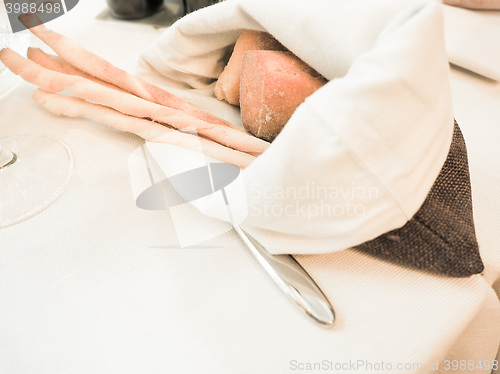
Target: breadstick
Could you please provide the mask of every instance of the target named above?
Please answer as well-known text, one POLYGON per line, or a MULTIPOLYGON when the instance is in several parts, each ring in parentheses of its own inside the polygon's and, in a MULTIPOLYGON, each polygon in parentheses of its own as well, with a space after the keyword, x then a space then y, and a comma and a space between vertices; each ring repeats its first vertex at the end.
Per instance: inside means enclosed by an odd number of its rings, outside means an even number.
POLYGON ((199 119, 185 112, 153 103, 132 95, 105 87, 81 77, 64 74, 44 68, 30 60, 24 58, 10 49, 3 49, 0 53, 0 60, 14 73, 21 76, 25 80, 49 92, 59 92, 66 90, 76 96, 88 101, 105 105, 126 114, 140 118, 148 118, 158 122, 167 124, 184 131, 194 131, 215 141, 231 148, 255 155, 260 154, 268 147, 269 143, 243 132, 224 126, 212 124, 199 119))
POLYGON ((61 58, 59 56, 47 54, 42 50, 38 48, 29 47, 27 51, 27 57, 31 60, 45 68, 56 71, 61 73, 80 76, 93 81, 107 87, 125 92, 127 92, 116 86, 101 80, 91 75, 86 73, 75 67, 71 65, 61 58))
POLYGON ((204 111, 190 104, 170 93, 140 78, 130 74, 123 70, 116 67, 104 59, 98 56, 78 45, 68 38, 51 30, 46 28, 41 22, 36 22, 38 17, 36 14, 26 14, 19 16, 20 21, 34 34, 55 51, 59 56, 70 64, 83 71, 98 78, 103 81, 107 82, 146 100, 152 102, 187 112, 204 121, 216 124, 228 126, 244 133, 243 129, 210 113, 204 111))
POLYGON ((107 107, 101 105, 90 103, 78 98, 64 96, 57 94, 48 92, 38 89, 33 94, 34 100, 50 112, 56 115, 62 115, 70 117, 84 117, 117 129, 121 131, 133 133, 148 141, 170 144, 193 150, 199 152, 223 162, 233 164, 241 168, 248 166, 256 157, 223 146, 215 142, 178 131, 151 121, 129 116, 107 107))

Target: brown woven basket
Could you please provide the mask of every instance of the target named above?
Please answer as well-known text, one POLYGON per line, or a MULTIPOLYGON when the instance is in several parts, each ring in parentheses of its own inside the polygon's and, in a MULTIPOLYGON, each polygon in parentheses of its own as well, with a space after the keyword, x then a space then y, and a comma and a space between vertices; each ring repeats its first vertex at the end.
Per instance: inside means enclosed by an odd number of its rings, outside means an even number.
POLYGON ((356 247, 356 249, 391 262, 443 275, 458 277, 465 277, 482 272, 484 267, 480 255, 474 227, 471 190, 466 144, 457 122, 455 122, 453 138, 449 153, 445 162, 424 203, 415 215, 403 227, 389 232, 356 247))

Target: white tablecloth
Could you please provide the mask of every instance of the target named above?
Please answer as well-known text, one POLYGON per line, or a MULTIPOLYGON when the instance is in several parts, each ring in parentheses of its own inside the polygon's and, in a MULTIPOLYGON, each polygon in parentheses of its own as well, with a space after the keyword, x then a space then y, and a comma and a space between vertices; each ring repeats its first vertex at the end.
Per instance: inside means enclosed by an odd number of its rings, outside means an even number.
MULTIPOLYGON (((83 119, 57 118, 42 110, 30 98, 34 87, 23 82, 7 97, 0 100, 0 135, 41 132, 59 137, 68 144, 75 156, 75 173, 67 191, 53 206, 26 222, 0 230, 0 373, 206 373, 377 372, 415 373, 444 372, 445 360, 493 360, 497 354, 500 332, 500 304, 492 286, 500 292, 499 190, 500 84, 458 69, 452 70, 452 84, 456 117, 461 125, 469 150, 476 227, 486 268, 484 274, 465 279, 443 278, 395 266, 353 251, 298 258, 328 296, 336 310, 337 320, 331 330, 318 326, 305 316, 280 292, 232 231, 191 248, 179 248, 170 212, 142 210, 136 207, 129 175, 129 157, 143 142, 138 138, 83 119), (308 365, 320 364, 323 370, 307 370, 308 365)), ((146 26, 95 21, 92 17, 105 7, 103 3, 83 2, 70 13, 50 25, 123 68, 133 71, 141 51, 159 32, 146 26)), ((488 370, 466 370, 461 373, 484 373, 488 370)))

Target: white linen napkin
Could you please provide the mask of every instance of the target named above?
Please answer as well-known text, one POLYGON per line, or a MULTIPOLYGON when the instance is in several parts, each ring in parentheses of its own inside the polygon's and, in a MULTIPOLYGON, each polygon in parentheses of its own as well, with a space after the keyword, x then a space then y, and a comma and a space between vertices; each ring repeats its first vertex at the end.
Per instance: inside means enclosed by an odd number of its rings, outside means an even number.
MULTIPOLYGON (((307 99, 296 111, 269 149, 240 174, 247 193, 229 197, 233 201, 246 201, 246 212, 242 225, 272 253, 323 253, 349 248, 404 225, 415 213, 424 201, 448 154, 453 131, 448 62, 444 47, 441 5, 431 2, 373 1, 317 1, 308 4, 295 0, 228 0, 185 16, 164 32, 142 56, 151 70, 147 75, 198 88, 206 90, 222 71, 232 47, 242 29, 266 30, 330 81, 307 99)), ((213 195, 200 200, 195 204, 203 213, 222 219, 227 219, 220 197, 213 195)), ((165 171, 183 160, 156 156, 156 160, 165 171)), ((186 95, 196 104, 198 96, 187 90, 186 95)), ((227 111, 232 114, 235 108, 227 104, 227 111)), ((205 97, 203 107, 210 110, 205 97)))
POLYGON ((500 33, 500 11, 483 11, 465 9, 451 6, 443 5, 445 24, 445 40, 446 48, 450 62, 478 74, 494 80, 500 81, 500 33))

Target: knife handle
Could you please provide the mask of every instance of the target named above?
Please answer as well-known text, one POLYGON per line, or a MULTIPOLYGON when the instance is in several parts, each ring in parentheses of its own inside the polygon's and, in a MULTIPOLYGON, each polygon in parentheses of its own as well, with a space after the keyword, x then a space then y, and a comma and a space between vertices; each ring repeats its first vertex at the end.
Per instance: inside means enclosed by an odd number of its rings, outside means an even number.
POLYGON ((300 264, 290 255, 272 255, 254 238, 237 225, 233 224, 235 230, 257 260, 286 295, 290 297, 304 312, 318 322, 325 325, 332 325, 335 319, 334 311, 330 303, 321 290, 310 276, 300 264))

